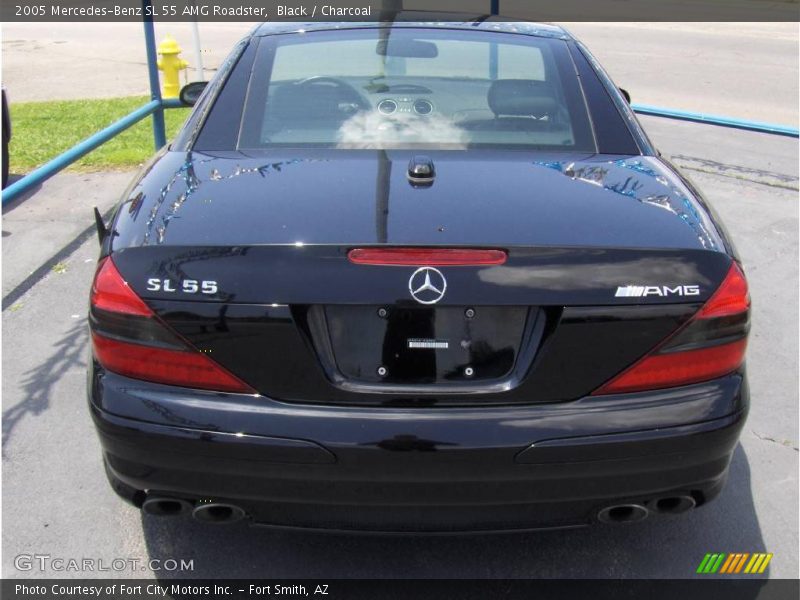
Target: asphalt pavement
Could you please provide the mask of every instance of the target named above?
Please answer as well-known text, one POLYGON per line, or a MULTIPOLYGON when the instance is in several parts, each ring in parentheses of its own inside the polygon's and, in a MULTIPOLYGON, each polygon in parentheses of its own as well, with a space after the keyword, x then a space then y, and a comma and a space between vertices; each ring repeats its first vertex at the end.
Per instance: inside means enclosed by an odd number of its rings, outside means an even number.
MULTIPOLYGON (((451 537, 401 537, 287 532, 236 525, 224 527, 202 526, 187 519, 165 520, 145 515, 121 502, 109 489, 102 471, 99 446, 86 407, 87 299, 98 247, 93 237, 70 247, 79 225, 60 237, 52 227, 53 263, 45 261, 44 275, 3 312, 2 577, 264 577, 422 577, 690 578, 706 552, 773 552, 767 576, 798 577, 798 145, 796 139, 648 118, 644 125, 666 156, 672 156, 703 191, 724 220, 744 260, 753 299, 753 327, 747 356, 753 407, 733 459, 728 484, 717 501, 682 516, 651 519, 637 525, 601 526, 570 531, 451 537), (111 566, 113 559, 135 559, 137 566, 120 571, 66 572, 49 569, 19 570, 14 558, 34 554, 65 558, 90 558, 111 566), (193 570, 154 572, 140 567, 149 559, 192 561, 193 570)), ((3 275, 25 283, 28 274, 15 266, 30 251, 42 252, 38 221, 16 217, 32 213, 47 222, 45 207, 73 207, 75 178, 67 174, 55 177, 39 192, 4 213, 3 275)), ((81 183, 97 198, 117 198, 128 175, 82 175, 81 183)), ((90 225, 89 206, 84 206, 85 224, 90 225)))
POLYGON ((3 208, 2 230, 3 262, 2 293, 4 298, 43 267, 54 268, 59 262, 50 260, 90 228, 94 222, 92 215, 92 207, 96 206, 101 213, 107 213, 120 198, 134 172, 129 170, 97 173, 81 173, 69 172, 61 173, 54 179, 48 180, 25 193, 3 208))

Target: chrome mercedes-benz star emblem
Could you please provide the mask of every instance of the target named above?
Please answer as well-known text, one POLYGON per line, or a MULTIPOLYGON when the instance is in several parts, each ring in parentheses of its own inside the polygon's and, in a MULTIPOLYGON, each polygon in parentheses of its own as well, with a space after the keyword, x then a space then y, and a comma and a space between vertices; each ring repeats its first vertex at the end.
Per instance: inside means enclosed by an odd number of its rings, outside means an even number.
POLYGON ((421 267, 414 272, 409 280, 409 290, 413 298, 422 304, 435 304, 443 298, 447 287, 447 283, 445 277, 438 269, 431 267, 421 267))

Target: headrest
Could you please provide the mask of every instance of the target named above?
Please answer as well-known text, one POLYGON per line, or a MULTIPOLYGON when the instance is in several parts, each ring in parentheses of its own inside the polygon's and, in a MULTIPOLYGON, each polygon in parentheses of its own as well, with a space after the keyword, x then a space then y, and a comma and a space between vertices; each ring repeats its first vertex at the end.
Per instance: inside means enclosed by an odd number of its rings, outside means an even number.
POLYGON ((493 82, 488 93, 488 103, 490 108, 496 116, 541 116, 545 114, 552 113, 557 109, 557 103, 551 85, 543 81, 511 79, 501 79, 493 82))

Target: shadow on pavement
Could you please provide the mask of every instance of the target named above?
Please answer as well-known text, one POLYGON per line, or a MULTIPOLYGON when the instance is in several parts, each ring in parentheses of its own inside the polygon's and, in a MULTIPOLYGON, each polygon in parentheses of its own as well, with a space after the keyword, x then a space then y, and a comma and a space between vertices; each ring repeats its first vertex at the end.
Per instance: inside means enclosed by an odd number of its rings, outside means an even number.
MULTIPOLYGON (((85 366, 85 352, 88 334, 88 330, 85 318, 75 322, 66 335, 54 344, 53 351, 41 364, 25 373, 21 383, 22 393, 24 399, 4 411, 2 417, 2 439, 3 457, 7 445, 17 424, 27 415, 38 416, 49 408, 54 388, 68 371, 77 366, 85 366)), ((13 349, 4 343, 3 352, 10 357, 13 349)))
MULTIPOLYGON (((4 215, 12 211, 29 198, 33 196, 41 189, 42 185, 41 183, 35 185, 19 196, 14 200, 2 206, 2 214, 4 215)), ((23 178, 23 175, 10 174, 8 181, 8 186, 23 178)))
POLYGON ((706 552, 764 552, 765 548, 753 501, 748 460, 740 445, 733 455, 729 479, 720 496, 708 505, 680 516, 656 517, 637 524, 599 525, 584 529, 525 533, 451 536, 373 536, 280 531, 243 525, 203 525, 188 518, 141 516, 144 536, 150 559, 194 559, 193 572, 156 573, 162 578, 461 578, 692 578, 706 552))

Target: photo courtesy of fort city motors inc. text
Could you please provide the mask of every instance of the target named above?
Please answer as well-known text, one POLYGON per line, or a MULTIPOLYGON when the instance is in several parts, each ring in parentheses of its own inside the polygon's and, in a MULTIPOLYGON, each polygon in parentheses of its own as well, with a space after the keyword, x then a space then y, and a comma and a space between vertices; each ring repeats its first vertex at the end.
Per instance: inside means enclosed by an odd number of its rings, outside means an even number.
POLYGON ((271 597, 467 600, 503 598, 796 599, 800 594, 798 452, 799 406, 800 3, 796 0, 352 0, 278 2, 271 0, 11 0, 0 5, 2 112, 2 418, 0 594, 8 599, 249 599, 271 597))

